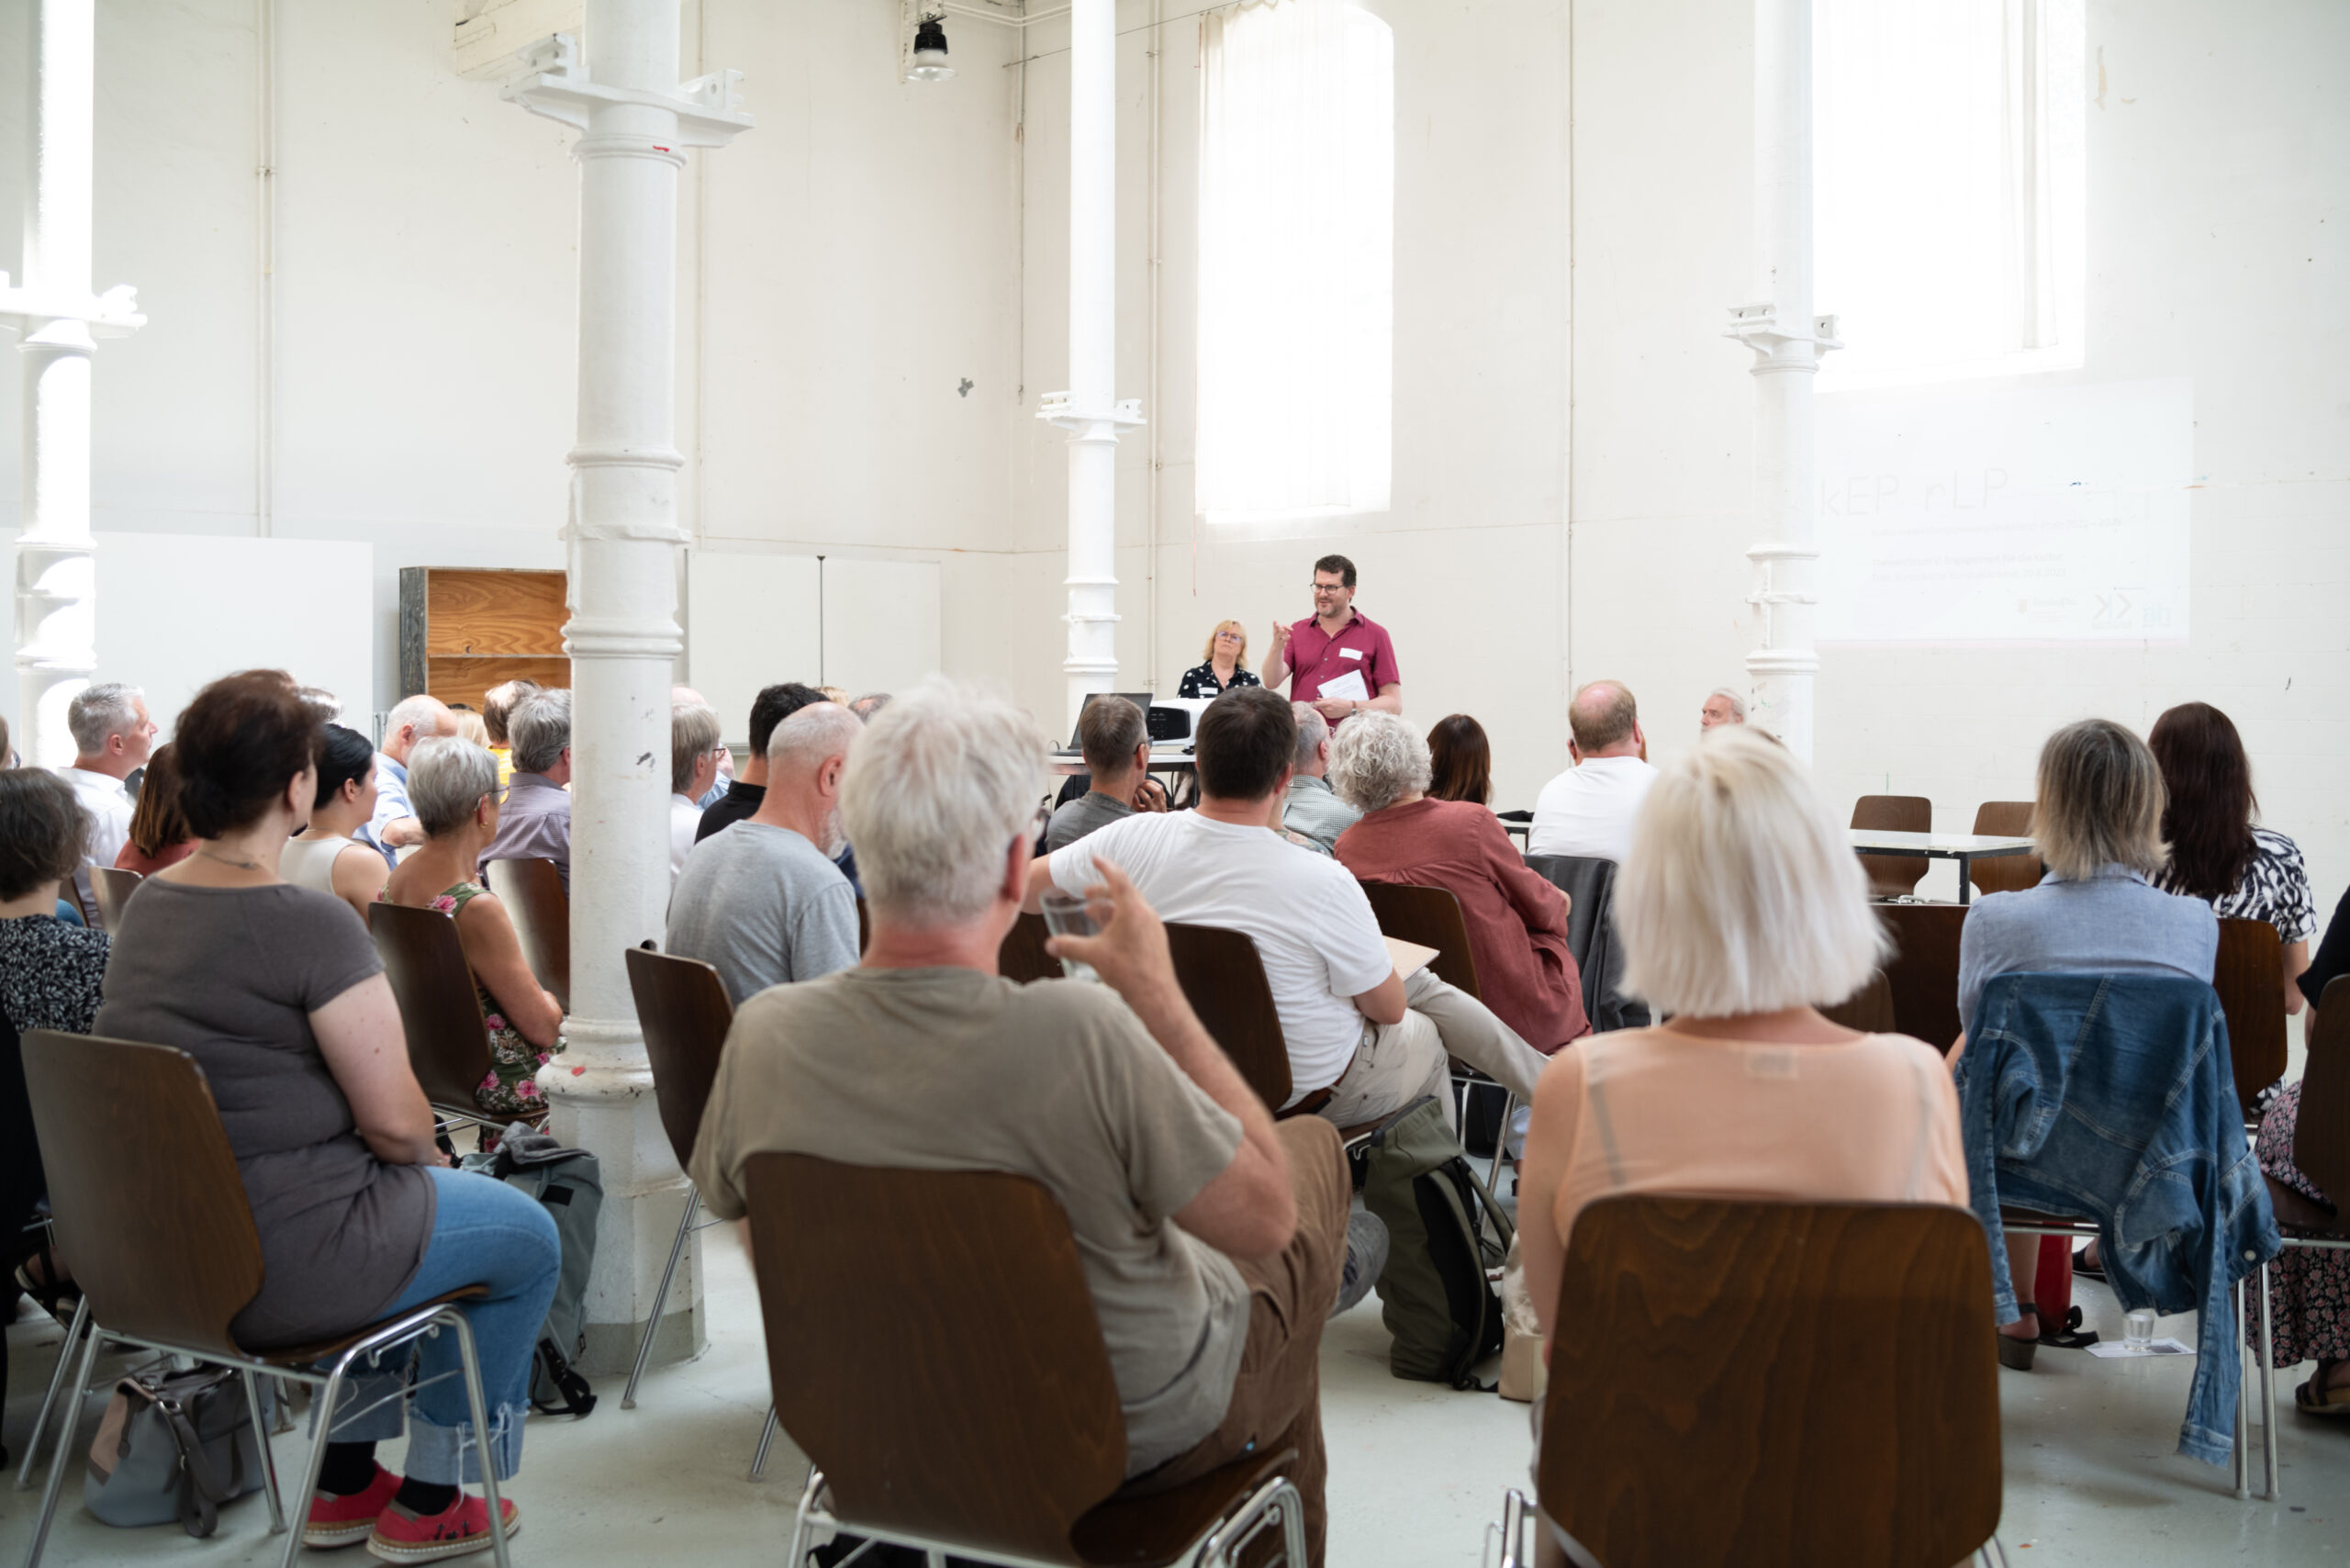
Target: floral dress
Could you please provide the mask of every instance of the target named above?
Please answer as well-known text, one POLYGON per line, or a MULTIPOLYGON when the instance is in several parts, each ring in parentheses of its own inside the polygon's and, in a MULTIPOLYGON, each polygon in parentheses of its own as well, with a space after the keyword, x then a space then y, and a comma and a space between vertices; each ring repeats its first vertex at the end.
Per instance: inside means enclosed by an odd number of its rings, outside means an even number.
MULTIPOLYGON (((2305 1360, 2350 1361, 2350 1251, 2289 1247, 2270 1263, 2270 1305, 2274 1340, 2271 1366, 2288 1367, 2305 1360)), ((2316 1203, 2328 1203, 2330 1198, 2295 1167, 2290 1159, 2301 1086, 2298 1081, 2281 1090, 2263 1117, 2254 1151, 2263 1172, 2316 1203)), ((2247 1313, 2246 1341, 2256 1352, 2259 1341, 2257 1317, 2247 1313)))
MULTIPOLYGON (((492 1070, 474 1090, 477 1107, 487 1115, 536 1115, 548 1108, 534 1078, 539 1068, 566 1048, 567 1040, 560 1032, 551 1052, 539 1050, 505 1019, 497 1000, 476 978, 476 989, 486 1028, 492 1070)), ((427 907, 454 917, 466 902, 487 890, 472 882, 459 882, 429 902, 427 907)), ((377 902, 389 902, 386 889, 377 892, 377 902)))

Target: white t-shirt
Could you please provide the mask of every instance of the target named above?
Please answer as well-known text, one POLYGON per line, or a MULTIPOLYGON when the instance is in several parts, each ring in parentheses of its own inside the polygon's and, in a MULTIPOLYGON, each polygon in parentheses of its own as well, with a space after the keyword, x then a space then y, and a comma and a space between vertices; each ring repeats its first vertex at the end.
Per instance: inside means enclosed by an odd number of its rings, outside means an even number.
POLYGON ((1553 778, 1540 790, 1534 811, 1526 853, 1604 858, 1622 864, 1628 856, 1634 819, 1659 770, 1637 756, 1591 757, 1553 778))
POLYGON ((71 766, 57 770, 73 788, 81 804, 91 815, 92 823, 83 861, 73 876, 83 909, 94 912, 95 907, 89 869, 93 867, 112 868, 127 842, 134 807, 122 781, 110 775, 71 766))
POLYGON ((703 809, 696 801, 682 794, 673 793, 670 803, 670 858, 671 887, 673 891, 690 851, 694 846, 703 809))
POLYGON ((1113 861, 1127 873, 1162 920, 1239 930, 1253 939, 1266 971, 1291 1061, 1294 1098, 1334 1083, 1351 1062, 1366 1022, 1352 999, 1383 983, 1394 965, 1360 883, 1337 862, 1287 842, 1266 828, 1225 823, 1194 812, 1136 814, 1104 826, 1049 856, 1053 881, 1065 892, 1080 893, 1100 880, 1092 861, 1096 854, 1113 861))

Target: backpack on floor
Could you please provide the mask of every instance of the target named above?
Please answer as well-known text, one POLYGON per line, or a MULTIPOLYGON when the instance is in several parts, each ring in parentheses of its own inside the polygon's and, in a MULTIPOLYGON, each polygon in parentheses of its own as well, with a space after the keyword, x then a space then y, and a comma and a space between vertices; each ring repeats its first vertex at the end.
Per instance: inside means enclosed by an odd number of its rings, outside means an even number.
POLYGON ((543 1414, 588 1415, 598 1401, 574 1363, 585 1347, 584 1301, 596 1251, 598 1218, 603 1198, 599 1163, 591 1152, 565 1147, 551 1136, 517 1122, 505 1131, 495 1152, 465 1155, 462 1167, 500 1179, 542 1204, 554 1221, 560 1240, 561 1264, 557 1286, 534 1350, 529 1396, 532 1407, 543 1414))
POLYGON ((1501 1349, 1503 1311, 1486 1271, 1501 1265, 1515 1227, 1470 1166, 1437 1098, 1426 1095, 1394 1113, 1349 1150, 1349 1160, 1367 1207, 1385 1223, 1392 1238, 1389 1258, 1377 1283, 1384 1322, 1392 1336, 1391 1372, 1397 1377, 1442 1383, 1456 1388, 1472 1388, 1474 1363, 1501 1349), (1501 1238, 1498 1245, 1483 1236, 1481 1220, 1490 1213, 1501 1238))

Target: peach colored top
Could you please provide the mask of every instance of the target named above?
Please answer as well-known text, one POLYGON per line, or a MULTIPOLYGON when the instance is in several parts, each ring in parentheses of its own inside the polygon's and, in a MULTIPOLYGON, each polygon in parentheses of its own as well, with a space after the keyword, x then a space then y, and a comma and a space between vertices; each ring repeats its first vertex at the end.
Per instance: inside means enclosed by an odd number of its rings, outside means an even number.
POLYGON ((1968 1204, 1956 1092, 1942 1054, 1906 1035, 1871 1035, 1842 1045, 1779 1045, 1693 1038, 1661 1027, 1590 1036, 1561 1051, 1548 1070, 1576 1106, 1554 1215, 1563 1240, 1584 1204, 1618 1193, 1662 1192, 1709 1197, 1968 1204))

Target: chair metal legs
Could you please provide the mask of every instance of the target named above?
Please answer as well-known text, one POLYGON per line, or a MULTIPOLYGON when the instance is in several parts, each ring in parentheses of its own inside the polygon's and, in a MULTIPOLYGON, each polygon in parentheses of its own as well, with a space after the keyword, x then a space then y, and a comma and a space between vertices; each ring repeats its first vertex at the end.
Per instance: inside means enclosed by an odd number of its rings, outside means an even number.
POLYGON ((653 1304, 645 1330, 621 1402, 621 1409, 635 1408, 635 1393, 661 1321, 666 1297, 699 1208, 699 1189, 688 1184, 688 1195, 665 1270, 653 1304))
POLYGON ((68 1468, 68 1451, 73 1446, 82 1402, 91 1375, 102 1335, 93 1327, 85 1337, 81 1356, 59 1424, 61 1429, 44 1492, 40 1513, 25 1562, 25 1568, 38 1568, 68 1468))
POLYGON ((249 1418, 254 1433, 270 1510, 272 1534, 282 1533, 287 1528, 275 1465, 270 1428, 265 1419, 257 1375, 251 1367, 241 1367, 240 1376, 247 1399, 249 1418))
POLYGON ((87 1302, 85 1297, 77 1303, 35 1424, 30 1434, 16 1482, 17 1488, 21 1490, 29 1486, 29 1477, 79 1338, 87 1326, 89 1315, 87 1302))
POLYGON ((1505 1090, 1504 1103, 1497 1130, 1494 1153, 1489 1165, 1486 1182, 1487 1189, 1499 1200, 1498 1176, 1500 1168, 1505 1157, 1511 1122, 1517 1104, 1514 1091, 1505 1090))
POLYGON ((770 1448, 778 1426, 778 1416, 776 1407, 771 1403, 761 1429, 748 1479, 755 1483, 761 1478, 770 1448))

